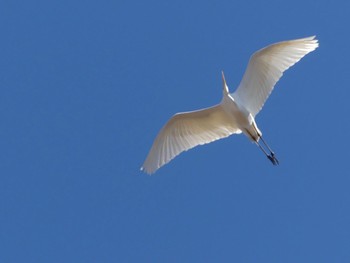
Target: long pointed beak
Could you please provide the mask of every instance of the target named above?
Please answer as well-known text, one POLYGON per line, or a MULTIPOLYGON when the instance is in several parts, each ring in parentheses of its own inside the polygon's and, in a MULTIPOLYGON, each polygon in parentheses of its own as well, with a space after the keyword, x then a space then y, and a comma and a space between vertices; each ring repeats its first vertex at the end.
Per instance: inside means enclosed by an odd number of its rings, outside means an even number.
POLYGON ((229 92, 228 86, 227 86, 224 74, 223 70, 222 72, 222 76, 223 86, 223 92, 224 94, 228 94, 229 92))

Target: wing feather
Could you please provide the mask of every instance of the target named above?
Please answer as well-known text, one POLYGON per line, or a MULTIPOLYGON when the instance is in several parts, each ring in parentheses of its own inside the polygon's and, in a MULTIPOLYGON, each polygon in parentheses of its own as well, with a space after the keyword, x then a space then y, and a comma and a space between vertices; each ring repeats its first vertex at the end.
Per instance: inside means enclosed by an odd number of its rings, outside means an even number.
POLYGON ((228 117, 220 104, 206 109, 191 112, 179 113, 173 116, 161 130, 156 138, 150 151, 141 169, 147 173, 151 174, 174 158, 182 152, 190 149, 198 145, 206 144, 219 139, 224 138, 232 134, 241 132, 235 125, 232 120, 228 117))
POLYGON ((314 36, 306 38, 281 42, 271 45, 258 51, 251 56, 248 66, 240 84, 236 91, 231 95, 237 100, 254 116, 260 111, 276 84, 283 74, 283 72, 296 63, 304 56, 318 47, 318 41, 314 36))

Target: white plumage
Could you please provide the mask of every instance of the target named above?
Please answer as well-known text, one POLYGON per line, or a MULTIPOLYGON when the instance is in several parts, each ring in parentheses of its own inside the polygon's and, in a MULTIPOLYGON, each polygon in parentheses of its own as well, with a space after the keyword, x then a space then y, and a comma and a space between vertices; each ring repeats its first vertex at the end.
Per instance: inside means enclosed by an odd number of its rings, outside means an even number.
POLYGON ((198 145, 206 144, 219 139, 243 132, 249 139, 257 144, 274 165, 279 163, 271 149, 262 138, 262 134, 255 123, 255 117, 259 112, 273 89, 276 83, 287 69, 295 64, 304 56, 318 47, 318 42, 314 36, 306 38, 281 42, 268 46, 254 53, 251 57, 248 66, 240 84, 235 92, 230 94, 223 74, 222 72, 223 84, 223 97, 221 103, 212 107, 200 110, 175 114, 166 124, 161 130, 156 138, 150 151, 141 169, 147 173, 151 174, 182 152, 190 149, 198 145), (260 138, 267 149, 265 149, 259 142, 260 138))

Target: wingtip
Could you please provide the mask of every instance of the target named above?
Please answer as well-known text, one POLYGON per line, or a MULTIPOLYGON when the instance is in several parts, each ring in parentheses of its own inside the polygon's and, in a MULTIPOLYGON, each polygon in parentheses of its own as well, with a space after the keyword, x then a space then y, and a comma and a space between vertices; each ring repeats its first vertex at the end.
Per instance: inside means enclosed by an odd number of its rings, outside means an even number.
POLYGON ((143 166, 140 168, 140 172, 142 172, 148 175, 152 175, 155 171, 151 171, 147 169, 146 170, 143 166))
POLYGON ((312 35, 314 36, 306 37, 305 40, 310 41, 312 41, 316 43, 318 42, 318 38, 317 40, 316 35, 312 35))
POLYGON ((313 49, 314 50, 319 47, 319 43, 317 37, 316 39, 316 35, 312 35, 314 36, 311 36, 305 39, 306 40, 312 45, 313 49))

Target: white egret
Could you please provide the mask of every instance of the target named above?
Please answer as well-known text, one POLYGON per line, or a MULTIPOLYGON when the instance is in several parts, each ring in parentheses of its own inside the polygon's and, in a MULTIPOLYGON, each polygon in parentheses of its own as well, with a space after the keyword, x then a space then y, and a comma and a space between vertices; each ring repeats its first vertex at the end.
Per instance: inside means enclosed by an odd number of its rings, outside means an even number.
POLYGON ((235 134, 243 133, 254 143, 261 149, 271 162, 276 166, 279 162, 274 153, 262 138, 262 132, 258 129, 255 119, 274 87, 276 83, 287 69, 292 66, 308 53, 314 50, 318 47, 318 40, 314 36, 300 39, 281 42, 270 45, 258 51, 252 55, 245 73, 236 91, 230 94, 222 71, 223 91, 223 97, 221 101, 218 105, 208 108, 195 111, 179 113, 175 114, 166 124, 161 130, 156 138, 150 151, 141 169, 147 173, 152 174, 159 168, 167 163, 182 152, 190 149, 198 145, 202 145, 235 134))

